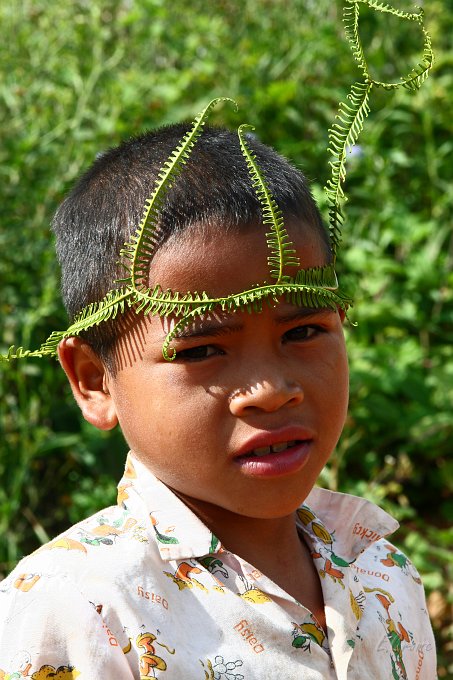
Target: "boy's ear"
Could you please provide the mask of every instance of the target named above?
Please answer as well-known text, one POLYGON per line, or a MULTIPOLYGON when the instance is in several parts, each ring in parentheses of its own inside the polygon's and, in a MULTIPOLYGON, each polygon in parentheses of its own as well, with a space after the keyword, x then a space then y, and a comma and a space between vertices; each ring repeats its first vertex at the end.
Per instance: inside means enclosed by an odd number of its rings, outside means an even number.
POLYGON ((80 338, 76 337, 70 337, 62 341, 58 348, 58 356, 61 364, 68 378, 74 397, 80 408, 85 419, 99 429, 104 430, 109 430, 115 427, 118 422, 115 405, 107 387, 107 375, 105 366, 89 345, 80 338))

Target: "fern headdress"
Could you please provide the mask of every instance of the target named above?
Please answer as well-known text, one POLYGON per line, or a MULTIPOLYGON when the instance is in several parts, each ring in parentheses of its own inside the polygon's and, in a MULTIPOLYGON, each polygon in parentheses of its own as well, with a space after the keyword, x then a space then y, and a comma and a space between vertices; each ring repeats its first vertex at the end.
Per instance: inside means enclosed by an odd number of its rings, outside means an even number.
POLYGON ((104 298, 85 307, 66 331, 56 331, 35 351, 11 347, 7 355, 1 356, 4 360, 33 356, 55 355, 60 341, 65 338, 78 335, 92 327, 114 318, 129 309, 145 315, 174 316, 177 322, 166 338, 163 347, 163 356, 170 361, 176 354, 168 350, 172 339, 196 317, 218 309, 229 311, 240 309, 260 312, 264 300, 278 300, 283 297, 295 304, 314 308, 325 307, 347 309, 352 300, 339 289, 335 268, 337 250, 341 240, 341 230, 344 218, 343 208, 346 198, 343 189, 346 173, 346 161, 349 150, 356 144, 370 110, 369 101, 371 91, 374 87, 392 90, 402 87, 411 90, 417 90, 426 78, 434 62, 430 38, 423 24, 423 10, 414 13, 404 12, 376 0, 345 0, 343 14, 346 37, 363 78, 353 84, 345 101, 340 102, 335 121, 329 131, 329 145, 331 176, 325 187, 328 204, 330 241, 333 257, 331 263, 322 267, 302 269, 285 227, 282 212, 273 197, 246 138, 246 129, 254 129, 247 125, 241 125, 238 129, 239 143, 262 211, 262 221, 267 229, 265 234, 269 248, 268 263, 270 281, 224 297, 211 298, 206 292, 185 292, 165 290, 158 284, 150 289, 148 282, 149 267, 156 247, 159 219, 165 198, 183 169, 202 131, 211 110, 220 101, 234 101, 227 98, 215 98, 195 119, 191 127, 159 171, 152 193, 145 203, 142 219, 131 239, 125 243, 119 254, 127 271, 125 278, 115 282, 121 286, 107 293, 104 298), (419 24, 424 39, 422 59, 412 71, 397 82, 382 82, 372 77, 365 56, 359 33, 359 14, 362 5, 419 24), (285 273, 287 267, 300 266, 294 277, 285 273))

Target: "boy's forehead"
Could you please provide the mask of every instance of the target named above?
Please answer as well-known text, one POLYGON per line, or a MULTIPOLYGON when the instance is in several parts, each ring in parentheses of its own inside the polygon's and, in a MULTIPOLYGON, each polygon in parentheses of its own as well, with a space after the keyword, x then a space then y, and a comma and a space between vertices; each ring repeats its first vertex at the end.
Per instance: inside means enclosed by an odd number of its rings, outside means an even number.
MULTIPOLYGON (((189 291, 205 292, 211 297, 222 297, 248 290, 258 285, 271 282, 269 273, 267 233, 268 228, 262 224, 227 229, 215 224, 210 227, 199 228, 195 225, 173 238, 156 252, 151 263, 149 285, 152 286, 158 283, 163 290, 178 291, 183 294, 189 291)), ((301 270, 327 265, 326 249, 321 237, 312 226, 294 220, 288 223, 287 230, 299 257, 301 270)), ((294 274, 296 270, 288 266, 288 273, 294 274)))

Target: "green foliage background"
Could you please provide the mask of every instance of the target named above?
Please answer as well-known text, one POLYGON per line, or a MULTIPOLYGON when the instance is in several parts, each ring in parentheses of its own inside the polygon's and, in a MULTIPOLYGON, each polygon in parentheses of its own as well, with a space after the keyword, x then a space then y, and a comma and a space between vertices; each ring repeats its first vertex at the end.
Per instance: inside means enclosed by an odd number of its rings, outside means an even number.
MULTIPOLYGON (((214 96, 228 95, 239 101, 239 116, 224 106, 212 120, 236 127, 241 122, 253 122, 261 138, 292 159, 312 180, 317 199, 325 206, 322 188, 328 176, 327 131, 338 103, 358 75, 342 31, 340 2, 329 0, 218 0, 208 5, 201 0, 74 0, 70 3, 50 3, 43 0, 4 0, 0 7, 0 127, 2 142, 0 149, 0 350, 14 344, 34 348, 55 328, 67 327, 58 292, 59 283, 49 222, 56 207, 79 173, 103 150, 142 130, 185 118, 190 120, 214 96)), ((341 262, 343 281, 356 290, 356 302, 347 331, 351 362, 351 404, 349 422, 336 454, 320 480, 327 487, 366 496, 394 513, 403 525, 395 541, 408 552, 423 575, 439 646, 439 677, 453 673, 447 657, 452 652, 451 631, 452 532, 447 520, 452 517, 453 351, 453 254, 451 156, 453 149, 453 126, 451 113, 453 12, 443 0, 430 0, 425 9, 436 53, 436 69, 418 94, 373 92, 373 114, 349 162, 347 218, 341 262)), ((0 572, 6 573, 18 559, 71 523, 113 501, 126 450, 120 432, 104 434, 81 421, 62 372, 52 360, 28 360, 0 368, 0 572)), ((416 28, 370 11, 363 14, 362 34, 369 60, 384 80, 396 79, 418 61, 421 39, 416 28)), ((394 2, 401 9, 412 10, 408 3, 394 2)))

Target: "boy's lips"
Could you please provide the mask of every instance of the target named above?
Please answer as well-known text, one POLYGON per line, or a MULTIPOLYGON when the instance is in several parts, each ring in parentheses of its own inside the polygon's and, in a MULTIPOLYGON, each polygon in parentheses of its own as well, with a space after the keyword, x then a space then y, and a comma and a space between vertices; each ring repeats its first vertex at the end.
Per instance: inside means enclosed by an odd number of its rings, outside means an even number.
POLYGON ((233 462, 240 467, 242 472, 250 476, 271 477, 292 474, 302 468, 308 460, 314 437, 313 432, 305 428, 295 427, 287 427, 277 430, 258 433, 246 441, 233 455, 233 462))

